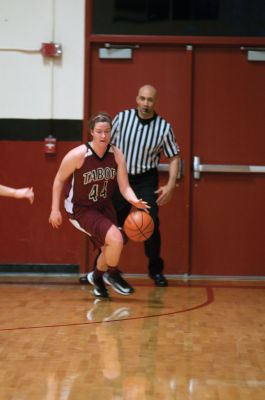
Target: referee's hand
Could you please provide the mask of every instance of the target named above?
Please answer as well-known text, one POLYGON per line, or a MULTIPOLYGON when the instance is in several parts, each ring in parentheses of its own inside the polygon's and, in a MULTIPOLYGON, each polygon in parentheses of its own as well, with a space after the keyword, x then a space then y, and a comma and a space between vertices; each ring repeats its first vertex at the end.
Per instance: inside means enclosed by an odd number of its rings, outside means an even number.
POLYGON ((159 195, 156 202, 158 206, 161 206, 167 204, 171 199, 173 195, 174 189, 174 187, 172 188, 166 185, 158 188, 159 189, 154 192, 159 195))

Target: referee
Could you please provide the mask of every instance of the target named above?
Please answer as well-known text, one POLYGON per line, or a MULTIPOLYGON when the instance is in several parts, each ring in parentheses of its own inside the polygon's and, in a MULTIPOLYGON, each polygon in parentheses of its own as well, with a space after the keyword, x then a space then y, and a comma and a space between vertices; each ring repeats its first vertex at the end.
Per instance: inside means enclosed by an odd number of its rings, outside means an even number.
MULTIPOLYGON (((156 286, 163 287, 168 286, 167 280, 163 274, 164 263, 160 255, 161 241, 159 226, 158 208, 168 202, 172 197, 178 174, 178 161, 179 149, 171 125, 154 111, 157 100, 157 91, 152 85, 145 85, 140 88, 136 98, 137 108, 119 112, 115 117, 113 121, 112 136, 112 143, 122 150, 126 160, 129 179, 129 183, 135 192, 138 198, 144 198, 151 207, 150 214, 153 218, 155 227, 153 235, 144 243, 145 253, 149 261, 148 266, 148 272, 150 277, 156 286), (158 168, 161 152, 169 159, 169 174, 167 184, 159 187, 157 166, 158 168)), ((117 192, 113 198, 113 203, 117 213, 119 226, 122 226, 131 209, 131 205, 117 192)))

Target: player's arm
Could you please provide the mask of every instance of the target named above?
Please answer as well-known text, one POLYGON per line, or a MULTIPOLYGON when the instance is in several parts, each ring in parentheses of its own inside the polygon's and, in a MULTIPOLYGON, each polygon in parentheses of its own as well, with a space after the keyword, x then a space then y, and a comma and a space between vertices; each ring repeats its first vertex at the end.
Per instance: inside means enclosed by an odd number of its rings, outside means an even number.
POLYGON ((84 150, 82 145, 81 145, 67 153, 63 159, 56 175, 53 183, 52 194, 52 200, 51 211, 49 219, 49 223, 55 228, 57 228, 61 225, 62 221, 62 216, 60 210, 60 206, 61 196, 65 182, 70 175, 78 168, 80 168, 80 163, 83 158, 84 154, 84 150))
POLYGON ((121 150, 116 147, 113 146, 114 150, 115 158, 116 161, 118 166, 117 171, 117 180, 121 194, 127 201, 136 207, 147 211, 150 207, 147 203, 141 199, 138 199, 135 193, 131 187, 130 188, 128 177, 126 163, 125 159, 121 150))
POLYGON ((5 185, 0 185, 0 196, 8 197, 12 197, 18 199, 27 199, 32 204, 34 200, 34 195, 33 188, 31 187, 20 188, 16 189, 11 187, 3 186, 5 185))

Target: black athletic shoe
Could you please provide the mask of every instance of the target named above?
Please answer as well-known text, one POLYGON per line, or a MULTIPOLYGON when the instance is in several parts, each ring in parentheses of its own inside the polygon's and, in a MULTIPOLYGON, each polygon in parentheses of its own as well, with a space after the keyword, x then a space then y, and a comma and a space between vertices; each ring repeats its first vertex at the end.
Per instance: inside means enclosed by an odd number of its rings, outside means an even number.
POLYGON ((80 275, 79 282, 84 285, 89 285, 90 283, 88 280, 87 275, 88 274, 81 276, 80 275))
POLYGON ((150 278, 153 279, 155 286, 160 287, 166 287, 168 286, 168 282, 166 278, 162 273, 157 273, 159 274, 150 275, 150 278))
POLYGON ((110 272, 105 272, 103 276, 103 279, 106 284, 111 285, 112 288, 118 293, 124 295, 129 295, 135 292, 134 288, 128 283, 128 282, 123 279, 121 275, 119 270, 117 270, 111 274, 108 273, 110 272))
POLYGON ((109 295, 104 283, 103 278, 100 276, 96 278, 94 278, 94 271, 91 272, 87 274, 87 278, 89 283, 94 286, 93 292, 96 297, 101 298, 109 298, 109 295))
MULTIPOLYGON (((91 284, 90 283, 88 279, 88 274, 86 274, 84 275, 79 277, 79 280, 80 284, 87 285, 91 284)), ((101 252, 101 251, 100 249, 94 261, 93 266, 93 271, 96 267, 98 258, 100 256, 101 252)))

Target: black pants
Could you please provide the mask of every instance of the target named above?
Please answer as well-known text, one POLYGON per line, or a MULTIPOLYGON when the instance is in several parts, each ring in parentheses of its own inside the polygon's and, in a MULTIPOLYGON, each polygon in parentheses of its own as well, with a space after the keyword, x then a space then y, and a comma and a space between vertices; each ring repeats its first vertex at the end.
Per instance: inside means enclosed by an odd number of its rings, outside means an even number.
MULTIPOLYGON (((158 187, 158 171, 155 169, 142 174, 136 175, 129 175, 129 181, 131 186, 138 198, 147 201, 151 207, 150 212, 154 222, 154 231, 151 237, 144 242, 144 246, 145 254, 149 260, 148 268, 149 270, 149 275, 154 275, 163 271, 163 261, 160 256, 161 242, 159 227, 158 207, 156 203, 157 197, 156 191, 158 187)), ((126 201, 120 193, 118 189, 112 199, 112 201, 117 213, 118 223, 121 228, 131 209, 131 204, 126 201)))

